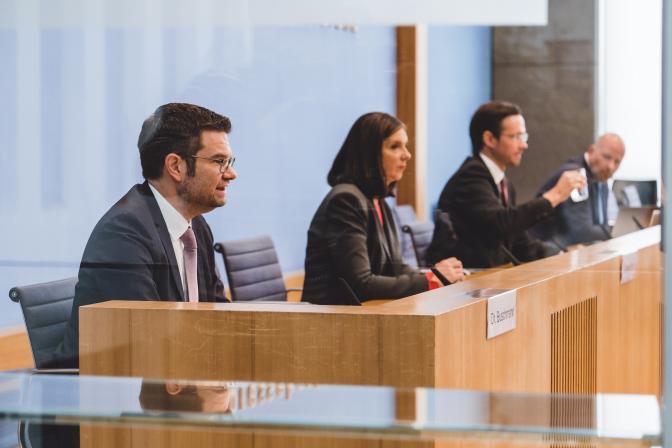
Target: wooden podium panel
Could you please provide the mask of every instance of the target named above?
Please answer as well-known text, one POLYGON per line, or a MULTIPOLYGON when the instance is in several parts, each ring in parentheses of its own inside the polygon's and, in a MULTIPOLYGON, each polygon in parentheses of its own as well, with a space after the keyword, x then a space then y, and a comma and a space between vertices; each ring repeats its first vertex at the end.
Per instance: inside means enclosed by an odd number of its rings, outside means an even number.
POLYGON ((112 301, 80 308, 80 368, 81 374, 173 378, 382 385, 404 387, 446 387, 494 391, 591 393, 608 392, 660 394, 661 372, 661 283, 660 228, 655 227, 582 249, 485 275, 454 285, 371 307, 327 306, 304 304, 228 304, 112 301), (471 297, 473 291, 482 288, 515 289, 517 293, 517 328, 490 340, 486 339, 486 300, 471 297), (634 280, 620 284, 622 255, 637 252, 634 280))

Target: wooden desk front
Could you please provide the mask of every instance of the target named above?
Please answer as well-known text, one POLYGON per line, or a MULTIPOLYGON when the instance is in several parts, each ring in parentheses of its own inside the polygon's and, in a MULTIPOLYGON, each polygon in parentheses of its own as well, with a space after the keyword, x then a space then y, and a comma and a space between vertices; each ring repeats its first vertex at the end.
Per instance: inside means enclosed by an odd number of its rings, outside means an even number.
POLYGON ((563 392, 587 393, 602 392, 660 394, 661 370, 661 284, 660 229, 655 227, 606 242, 385 304, 371 307, 321 306, 306 304, 228 304, 113 301, 80 308, 80 369, 82 374, 168 378, 214 379, 459 388, 495 391, 563 392), (465 292, 479 288, 517 288, 517 329, 487 341, 486 337, 486 300, 470 298, 465 292), (621 254, 639 253, 634 281, 620 284, 621 254))

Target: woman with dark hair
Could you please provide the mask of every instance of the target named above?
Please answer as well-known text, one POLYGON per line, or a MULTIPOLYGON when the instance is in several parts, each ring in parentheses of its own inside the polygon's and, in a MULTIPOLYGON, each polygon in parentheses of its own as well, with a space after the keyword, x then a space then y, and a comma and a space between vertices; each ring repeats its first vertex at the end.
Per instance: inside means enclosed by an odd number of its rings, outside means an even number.
MULTIPOLYGON (((384 198, 393 193, 396 184, 401 178, 411 155, 407 148, 408 138, 404 124, 396 118, 385 113, 375 112, 363 115, 354 123, 333 163, 327 179, 332 188, 320 205, 313 218, 308 233, 303 301, 320 304, 358 304, 366 300, 403 298, 442 285, 433 273, 423 273, 404 264, 401 258, 399 244, 391 212, 384 198)), ((463 279, 461 262, 454 258, 439 261, 433 268, 452 283, 463 279)))

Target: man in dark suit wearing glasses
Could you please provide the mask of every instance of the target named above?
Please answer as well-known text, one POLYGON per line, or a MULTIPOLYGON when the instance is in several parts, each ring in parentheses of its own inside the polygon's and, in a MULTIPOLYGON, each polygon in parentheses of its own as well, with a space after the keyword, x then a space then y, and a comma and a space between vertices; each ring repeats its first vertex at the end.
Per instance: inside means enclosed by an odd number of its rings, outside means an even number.
POLYGON ((52 365, 56 367, 78 367, 78 341, 79 307, 108 300, 150 300, 196 302, 225 301, 224 289, 215 265, 212 232, 202 215, 226 204, 228 186, 237 176, 233 168, 234 160, 228 138, 231 124, 228 118, 199 106, 180 103, 171 103, 159 107, 143 124, 138 142, 144 182, 133 187, 97 223, 85 248, 80 267, 72 312, 63 341, 54 353, 52 365))
POLYGON ((530 237, 527 230, 551 215, 553 208, 567 199, 573 189, 582 187, 585 183, 585 178, 575 171, 567 171, 560 176, 556 184, 540 197, 519 205, 516 202, 515 189, 506 177, 506 168, 520 165, 524 151, 528 149, 528 135, 521 109, 515 104, 499 101, 491 101, 480 106, 472 117, 469 129, 473 155, 467 158, 447 183, 440 196, 438 207, 440 211, 446 213, 452 223, 456 240, 451 244, 446 243, 451 240, 443 235, 441 226, 437 226, 427 254, 429 262, 454 255, 467 267, 482 268, 534 260, 558 252, 556 248, 530 237))

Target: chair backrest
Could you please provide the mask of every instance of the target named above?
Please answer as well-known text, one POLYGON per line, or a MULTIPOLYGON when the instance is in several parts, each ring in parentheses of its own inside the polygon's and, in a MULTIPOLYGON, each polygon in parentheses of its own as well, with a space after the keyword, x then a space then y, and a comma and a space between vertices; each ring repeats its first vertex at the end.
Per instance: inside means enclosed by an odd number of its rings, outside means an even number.
POLYGON ((20 304, 23 314, 34 360, 36 369, 44 368, 47 361, 51 359, 51 355, 63 339, 68 321, 71 314, 77 277, 62 280, 12 288, 9 292, 10 299, 20 304))
POLYGON ((267 235, 254 238, 216 243, 214 249, 222 254, 226 270, 229 286, 233 301, 287 301, 287 293, 275 248, 271 238, 267 235))
POLYGON ((416 216, 413 207, 410 205, 397 205, 392 207, 393 214, 399 238, 400 248, 403 261, 407 264, 414 267, 418 266, 415 252, 410 235, 402 231, 402 227, 405 225, 410 224, 416 221, 416 216))
POLYGON ((423 268, 430 267, 426 259, 426 252, 431 242, 434 230, 434 223, 427 221, 418 221, 402 226, 402 230, 410 235, 417 261, 419 267, 423 268))

